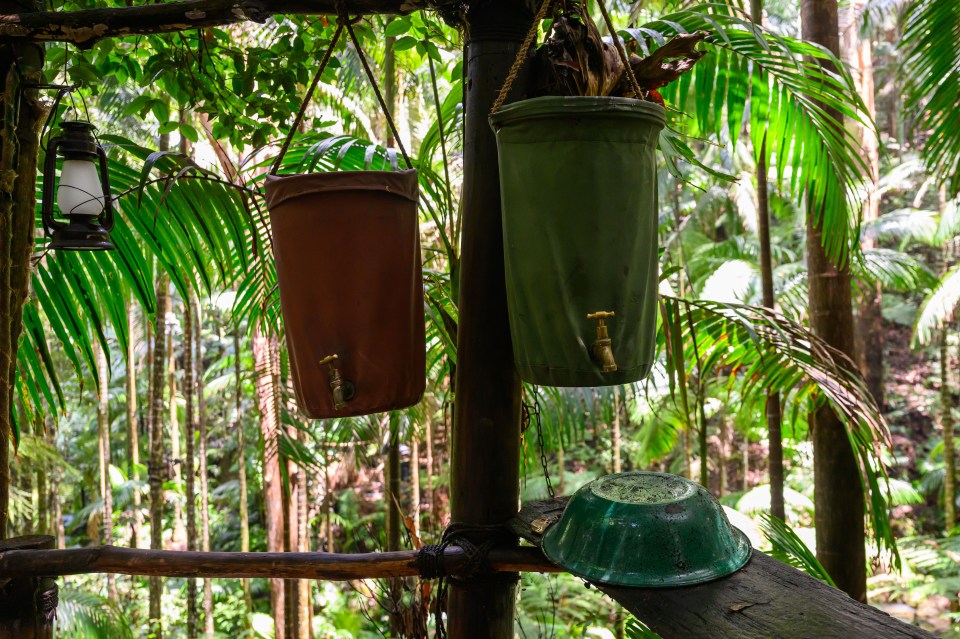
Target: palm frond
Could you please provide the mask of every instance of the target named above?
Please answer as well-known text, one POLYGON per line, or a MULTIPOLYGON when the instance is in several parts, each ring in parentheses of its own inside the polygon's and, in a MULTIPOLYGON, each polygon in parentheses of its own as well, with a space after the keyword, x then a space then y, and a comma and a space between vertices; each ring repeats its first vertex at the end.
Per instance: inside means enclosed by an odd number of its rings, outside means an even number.
POLYGON ((931 210, 911 208, 901 208, 886 213, 862 226, 862 238, 878 241, 887 240, 894 240, 898 241, 911 240, 929 244, 934 243, 938 227, 938 217, 936 212, 931 210))
POLYGON ((759 516, 759 526, 772 545, 771 555, 787 564, 799 569, 816 578, 830 585, 835 587, 833 580, 817 559, 815 555, 793 530, 790 526, 777 517, 762 512, 759 516))
POLYGON ((847 257, 851 233, 856 230, 867 171, 859 150, 833 112, 873 130, 873 125, 847 71, 829 51, 815 44, 771 33, 745 19, 736 9, 718 2, 675 13, 627 32, 645 52, 675 33, 708 30, 714 54, 701 60, 692 72, 661 91, 666 99, 682 111, 692 112, 693 133, 720 138, 725 128, 727 138, 736 143, 745 124, 749 123, 754 149, 759 149, 764 139, 778 176, 779 186, 799 199, 805 197, 824 229, 824 247, 830 257, 841 264, 847 257))
POLYGON ((878 284, 885 290, 900 292, 912 292, 932 289, 938 282, 936 275, 920 261, 905 253, 893 249, 873 248, 862 251, 854 271, 857 280, 878 284))
POLYGON ((919 344, 929 344, 936 334, 940 330, 954 318, 960 301, 960 264, 950 269, 940 280, 933 291, 924 301, 914 327, 915 339, 919 344))
POLYGON ((66 639, 133 639, 133 625, 117 604, 106 598, 90 592, 64 587, 59 590, 59 604, 57 614, 57 636, 66 639))
POLYGON ((750 401, 771 389, 780 392, 785 406, 810 408, 826 400, 844 424, 851 446, 858 460, 865 492, 869 496, 866 505, 878 546, 897 560, 896 545, 888 514, 889 492, 882 455, 883 449, 892 450, 891 434, 855 363, 802 326, 765 308, 691 300, 662 296, 663 326, 668 330, 658 337, 660 347, 666 351, 669 371, 675 371, 681 361, 699 361, 701 372, 727 375, 730 386, 737 384, 742 401, 750 401))
POLYGON ((908 8, 902 38, 904 49, 903 62, 905 70, 903 77, 907 79, 906 92, 906 107, 917 119, 916 128, 929 133, 921 152, 929 171, 941 182, 949 184, 954 193, 960 184, 960 137, 956 133, 955 117, 960 105, 960 39, 956 38, 960 30, 960 3, 937 0, 917 0, 908 8))

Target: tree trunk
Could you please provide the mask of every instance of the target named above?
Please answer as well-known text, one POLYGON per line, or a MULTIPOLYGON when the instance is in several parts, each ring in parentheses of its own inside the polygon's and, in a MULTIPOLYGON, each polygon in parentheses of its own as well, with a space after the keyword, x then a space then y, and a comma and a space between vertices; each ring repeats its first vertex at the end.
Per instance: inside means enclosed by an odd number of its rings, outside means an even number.
POLYGON ((432 414, 428 412, 425 422, 425 432, 424 436, 426 457, 425 461, 426 471, 425 478, 426 493, 428 508, 429 528, 435 526, 437 521, 435 515, 436 509, 434 484, 434 471, 433 466, 434 462, 433 441, 432 414))
MULTIPOLYGON (((621 454, 621 444, 620 388, 615 386, 613 389, 613 430, 612 435, 613 443, 613 473, 620 473, 622 469, 621 454)), ((562 465, 560 469, 561 477, 564 472, 562 465)))
MULTIPOLYGON (((148 473, 150 489, 151 549, 158 550, 162 548, 163 504, 163 483, 166 477, 166 470, 164 462, 163 430, 164 398, 163 391, 166 366, 166 316, 171 307, 169 292, 169 278, 165 275, 161 275, 157 289, 157 310, 155 318, 155 338, 154 342, 152 379, 153 393, 150 418, 151 425, 150 458, 148 473)), ((162 585, 160 577, 149 577, 149 623, 151 639, 162 639, 162 626, 161 607, 162 585)))
POLYGON ((186 545, 186 530, 183 517, 183 506, 179 497, 183 482, 181 443, 181 434, 178 410, 176 375, 176 361, 175 344, 172 327, 167 332, 167 339, 166 352, 168 367, 169 403, 168 407, 169 413, 171 456, 173 463, 173 477, 176 496, 173 501, 174 507, 174 514, 172 544, 174 548, 183 549, 186 545))
MULTIPOLYGON (((22 308, 28 296, 35 226, 37 162, 39 143, 39 131, 46 112, 33 89, 21 90, 21 82, 42 82, 44 51, 43 46, 24 44, 7 48, 0 66, 0 77, 3 81, 2 96, 3 143, 0 152, 0 170, 5 177, 0 195, 0 540, 7 536, 10 484, 9 461, 10 439, 13 432, 13 385, 16 375, 18 345, 21 331, 22 308)), ((34 0, 28 0, 22 3, 1 2, 0 10, 38 10, 43 7, 34 0)))
MULTIPOLYGON (((284 550, 283 533, 282 491, 279 461, 279 435, 280 421, 276 396, 280 392, 275 383, 273 355, 277 342, 276 336, 264 334, 259 325, 255 330, 253 340, 257 395, 260 414, 260 428, 263 446, 262 477, 268 552, 280 552, 284 550)), ((275 625, 275 639, 286 639, 284 588, 283 579, 270 579, 270 596, 275 625)))
MULTIPOLYGON (((513 358, 506 303, 499 180, 496 141, 487 119, 493 102, 506 77, 532 21, 533 10, 531 1, 493 0, 468 5, 468 38, 464 59, 466 72, 464 140, 463 231, 460 285, 455 414, 451 458, 451 520, 473 525, 498 524, 515 514, 519 496, 521 386, 513 358)), ((504 575, 450 583, 447 608, 450 639, 473 637, 505 639, 514 637, 516 575, 504 575)))
MULTIPOLYGON (((302 472, 299 466, 293 459, 285 458, 287 477, 287 484, 288 490, 285 502, 285 516, 284 521, 286 534, 285 543, 285 551, 290 552, 297 552, 299 545, 299 514, 300 494, 302 487, 302 472)), ((300 593, 297 580, 285 579, 287 614, 287 636, 291 639, 299 639, 299 633, 300 593)), ((299 437, 295 427, 290 424, 287 431, 287 437, 293 441, 297 441, 299 437)))
MULTIPOLYGON (((242 378, 239 327, 235 327, 233 338, 235 361, 235 416, 234 427, 237 434, 238 462, 238 475, 240 499, 239 510, 240 522, 241 552, 250 552, 249 516, 248 507, 248 492, 246 474, 244 422, 242 415, 242 378)), ((250 632, 253 612, 252 596, 249 579, 243 579, 242 584, 245 609, 245 618, 244 627, 250 632)))
POLYGON ((401 515, 399 507, 400 493, 400 463, 398 430, 399 426, 399 416, 395 413, 390 413, 387 419, 389 424, 387 457, 384 470, 385 480, 384 484, 387 488, 387 494, 385 494, 387 521, 386 551, 400 550, 401 526, 401 515))
POLYGON ((745 432, 741 450, 742 452, 742 469, 743 473, 742 484, 742 491, 745 492, 750 489, 749 480, 749 437, 745 432))
MULTIPOLYGON (((307 473, 301 469, 299 487, 297 534, 298 536, 297 552, 310 552, 310 547, 308 532, 308 493, 309 485, 307 473)), ((313 581, 305 579, 296 580, 299 606, 297 617, 298 623, 298 639, 310 639, 312 622, 311 586, 313 581)))
MULTIPOLYGON (((386 491, 384 498, 386 502, 386 552, 400 550, 401 534, 400 487, 399 414, 391 411, 386 417, 388 425, 388 435, 387 456, 384 468, 384 484, 386 491)), ((402 621, 396 614, 402 612, 402 579, 391 579, 387 581, 391 614, 391 630, 393 634, 400 634, 400 630, 403 626, 402 621)))
MULTIPOLYGON (((860 285, 857 314, 856 348, 859 366, 865 377, 868 388, 878 405, 882 407, 884 400, 884 338, 882 322, 882 289, 879 283, 872 284, 864 281, 860 285)), ((851 71, 871 121, 877 121, 873 64, 872 37, 859 39, 860 21, 857 17, 864 0, 860 0, 848 8, 849 19, 844 30, 844 57, 851 71)), ((862 223, 867 224, 879 218, 880 197, 877 191, 880 167, 878 138, 872 128, 853 122, 854 134, 861 144, 861 155, 868 169, 868 189, 862 209, 862 223)), ((876 244, 872 238, 863 237, 860 246, 865 250, 874 248, 876 244)))
POLYGON ((140 480, 139 467, 140 462, 139 449, 139 436, 137 414, 137 390, 135 356, 136 337, 135 306, 131 302, 127 313, 128 341, 125 363, 126 383, 127 453, 129 462, 128 475, 135 487, 132 494, 133 506, 131 521, 131 536, 130 545, 134 548, 138 547, 139 539, 141 512, 141 492, 138 484, 140 480))
MULTIPOLYGON (((48 482, 48 474, 46 465, 38 465, 36 473, 36 486, 37 498, 36 502, 37 524, 36 530, 39 535, 50 535, 49 515, 50 505, 48 482)), ((34 434, 38 441, 46 441, 44 417, 38 413, 35 420, 35 427, 34 434)))
MULTIPOLYGON (((866 572, 864 498, 858 465, 844 426, 829 406, 825 404, 810 416, 814 453, 815 517, 817 556, 838 587, 859 601, 866 601, 866 572)), ((829 344, 851 357, 855 357, 850 271, 848 263, 840 267, 827 257, 823 247, 822 219, 818 224, 817 219, 831 212, 815 210, 811 205, 807 214, 807 263, 809 283, 809 312, 811 325, 815 333, 829 344)), ((838 0, 803 0, 801 7, 803 38, 822 45, 839 57, 838 0)), ((828 109, 839 124, 838 136, 843 136, 842 114, 828 109)))
POLYGON ((324 470, 324 498, 323 502, 325 510, 325 524, 326 530, 325 534, 326 546, 325 551, 329 553, 334 553, 334 547, 332 521, 332 512, 335 501, 332 494, 332 485, 330 479, 329 462, 327 458, 324 470))
MULTIPOLYGON (((387 458, 385 466, 386 508, 386 551, 400 550, 401 525, 400 500, 400 457, 399 452, 400 440, 398 435, 399 419, 395 412, 388 416, 389 429, 387 458)), ((384 76, 384 97, 391 116, 396 113, 397 91, 397 79, 396 58, 394 46, 396 38, 388 35, 385 39, 384 76)), ((401 580, 391 579, 389 583, 389 592, 393 610, 401 610, 401 580)), ((393 148, 396 143, 392 129, 385 123, 387 148, 393 148)), ((393 622, 394 631, 398 628, 396 618, 393 622)))
MULTIPOLYGON (((113 545, 113 512, 112 485, 109 474, 111 455, 109 407, 109 378, 107 356, 98 342, 94 341, 94 353, 97 366, 98 393, 97 416, 100 477, 100 493, 103 504, 101 524, 102 530, 101 538, 104 544, 113 545)), ((115 575, 107 574, 106 579, 108 598, 114 602, 118 601, 115 575)))
POLYGON ((410 513, 413 523, 413 532, 416 537, 420 538, 420 504, 421 500, 420 465, 420 444, 418 435, 415 429, 411 438, 410 455, 411 481, 411 494, 410 513))
POLYGON ((729 490, 729 480, 727 466, 731 453, 733 434, 735 428, 732 418, 725 417, 721 419, 720 425, 718 455, 719 482, 718 497, 723 497, 729 490))
POLYGON ((956 469, 955 465, 954 426, 952 413, 953 405, 952 389, 949 379, 949 355, 947 343, 947 330, 945 325, 939 339, 941 381, 940 382, 941 416, 941 424, 943 431, 943 450, 945 467, 944 496, 945 532, 948 536, 956 526, 956 469))
MULTIPOLYGON (((193 306, 191 298, 190 303, 184 304, 184 335, 183 342, 185 419, 186 455, 183 465, 185 476, 187 550, 197 551, 197 534, 194 459, 195 455, 194 446, 196 431, 194 404, 194 394, 196 387, 195 373, 196 367, 193 357, 195 334, 193 327, 193 306)), ((196 639, 198 625, 197 592, 197 582, 195 578, 187 578, 187 626, 186 630, 188 639, 196 639)))
MULTIPOLYGON (((209 478, 207 452, 207 416, 205 396, 205 371, 202 312, 199 299, 195 297, 191 302, 194 308, 194 331, 195 351, 197 414, 201 520, 201 549, 206 552, 210 552, 209 487, 209 478)), ((212 582, 210 578, 203 578, 203 589, 204 634, 207 639, 213 639, 215 628, 212 582)))
MULTIPOLYGON (((766 149, 766 134, 757 153, 757 191, 758 237, 760 245, 760 265, 763 305, 772 310, 775 306, 769 215, 768 176, 768 165, 766 149)), ((782 439, 782 419, 779 393, 768 391, 765 406, 765 413, 768 431, 769 445, 769 474, 771 490, 771 514, 785 521, 784 486, 785 478, 784 473, 782 439)), ((762 25, 763 5, 762 0, 751 0, 751 17, 754 24, 762 25)))
MULTIPOLYGON (((4 189, 0 195, 0 540, 6 539, 8 526, 11 476, 9 466, 10 439, 13 433, 13 405, 12 400, 14 379, 10 371, 16 360, 16 351, 11 340, 12 305, 9 294, 13 236, 12 230, 14 210, 14 195, 12 189, 4 189)), ((0 72, 5 79, 3 95, 3 122, 8 123, 3 130, 2 147, 0 154, 0 174, 14 174, 18 149, 12 131, 16 110, 19 105, 18 95, 20 78, 7 58, 0 66, 0 72)))

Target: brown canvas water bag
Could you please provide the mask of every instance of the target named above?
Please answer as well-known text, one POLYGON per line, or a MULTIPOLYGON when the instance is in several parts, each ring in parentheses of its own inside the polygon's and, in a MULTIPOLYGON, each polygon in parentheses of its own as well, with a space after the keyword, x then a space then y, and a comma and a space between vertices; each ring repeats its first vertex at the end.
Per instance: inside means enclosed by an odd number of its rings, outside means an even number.
POLYGON ((419 402, 425 387, 425 334, 418 215, 418 180, 416 170, 396 171, 355 171, 267 177, 265 190, 271 222, 281 304, 297 398, 301 410, 310 418, 346 417, 404 408, 419 402), (343 407, 336 408, 333 389, 335 373, 341 377, 343 407), (325 365, 320 362, 336 354, 336 359, 325 365))

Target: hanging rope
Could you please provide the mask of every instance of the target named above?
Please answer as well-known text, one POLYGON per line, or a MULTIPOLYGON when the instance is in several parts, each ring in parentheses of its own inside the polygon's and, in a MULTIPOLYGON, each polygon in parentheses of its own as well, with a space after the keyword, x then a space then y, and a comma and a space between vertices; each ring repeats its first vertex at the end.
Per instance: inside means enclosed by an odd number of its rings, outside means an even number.
POLYGON ((539 10, 527 34, 523 43, 519 49, 513 64, 490 112, 491 115, 497 113, 502 107, 506 99, 510 92, 520 70, 525 62, 529 49, 533 45, 539 30, 540 25, 545 18, 553 0, 543 0, 539 10))
MULTIPOLYGON (((533 45, 541 23, 545 18, 554 0, 544 0, 518 53, 492 108, 490 114, 495 114, 500 110, 509 94, 523 64, 526 60, 528 50, 533 45)), ((608 30, 611 36, 632 89, 637 99, 641 99, 643 94, 629 61, 625 48, 616 31, 609 13, 603 0, 598 0, 599 7, 608 30)))
POLYGON ((315 74, 301 104, 300 108, 275 160, 269 171, 270 174, 277 174, 287 151, 295 134, 298 130, 301 124, 307 108, 336 47, 343 30, 343 25, 338 21, 337 28, 320 64, 319 69, 315 74))
POLYGON ((398 130, 391 113, 382 95, 379 85, 368 62, 353 28, 353 24, 357 23, 361 18, 349 18, 343 9, 342 4, 338 2, 337 7, 338 11, 337 28, 327 50, 302 102, 296 117, 280 150, 269 172, 275 175, 279 170, 284 156, 301 124, 307 108, 319 83, 320 79, 328 64, 344 29, 347 31, 354 45, 364 70, 369 80, 398 147, 408 167, 413 168, 412 162, 400 138, 398 130))
POLYGON ((412 169, 413 165, 411 160, 405 149, 390 110, 387 105, 381 93, 379 86, 352 27, 353 22, 347 20, 346 25, 347 31, 353 42, 363 67, 371 83, 373 89, 390 128, 392 132, 397 145, 401 152, 408 167, 412 169))
POLYGON ((491 572, 488 555, 498 542, 514 542, 514 537, 502 524, 478 525, 451 523, 444 531, 439 544, 422 546, 417 555, 416 565, 422 579, 438 579, 434 611, 437 639, 443 639, 447 636, 443 620, 443 608, 449 581, 465 581, 482 574, 491 572), (444 560, 444 551, 450 546, 456 546, 462 549, 468 560, 455 577, 450 575, 444 560), (484 539, 480 542, 474 542, 471 536, 475 538, 481 535, 484 539))
POLYGON ((598 0, 598 5, 612 39, 622 62, 626 74, 637 99, 641 99, 643 95, 634 73, 624 46, 614 26, 604 0, 598 0))

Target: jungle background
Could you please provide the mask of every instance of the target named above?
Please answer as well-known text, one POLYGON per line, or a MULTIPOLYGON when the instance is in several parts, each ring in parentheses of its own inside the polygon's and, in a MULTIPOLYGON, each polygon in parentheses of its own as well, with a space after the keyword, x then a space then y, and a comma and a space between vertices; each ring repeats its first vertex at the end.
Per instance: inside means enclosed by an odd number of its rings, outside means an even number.
MULTIPOLYGON (((622 470, 653 469, 685 475, 708 486, 755 545, 827 581, 815 555, 812 451, 807 419, 834 379, 850 392, 827 398, 846 415, 882 414, 852 436, 865 479, 869 603, 943 636, 960 635, 960 565, 953 435, 960 385, 960 202, 956 198, 960 130, 951 123, 960 95, 960 5, 932 0, 875 0, 840 3, 840 59, 803 39, 799 2, 693 4, 677 0, 607 1, 630 51, 646 55, 679 31, 708 30, 707 56, 682 80, 662 90, 671 123, 661 138, 660 219, 662 318, 657 364, 648 379, 631 386, 597 389, 525 388, 525 402, 542 414, 523 431, 523 501, 570 493, 597 476, 622 470), (810 200, 822 201, 825 251, 850 267, 857 331, 856 364, 838 358, 826 366, 804 339, 809 319, 805 213, 810 200), (783 442, 782 519, 771 516, 771 436, 783 442), (824 104, 846 115, 847 136, 836 136, 824 104), (834 62, 836 72, 815 73, 809 60, 834 62)), ((17 360, 9 534, 52 534, 60 547, 106 544, 151 547, 151 506, 160 511, 162 549, 359 552, 413 547, 436 540, 448 522, 448 468, 456 352, 464 37, 434 12, 396 18, 368 18, 355 25, 421 175, 421 224, 429 350, 427 393, 414 409, 364 418, 312 421, 299 415, 293 394, 261 182, 336 25, 326 18, 271 17, 262 23, 99 42, 89 49, 47 44, 48 81, 81 85, 57 106, 54 118, 89 117, 110 153, 110 173, 117 204, 116 253, 49 253, 38 237, 17 360), (163 478, 160 504, 149 493, 150 476, 163 478)), ((167 637, 342 637, 415 636, 432 594, 413 579, 344 583, 166 579, 152 602, 147 578, 90 575, 62 580, 59 637, 150 637, 149 605, 158 606, 167 637)), ((283 166, 288 173, 396 166, 398 153, 352 44, 340 44, 283 166)), ((646 637, 643 627, 573 576, 524 574, 516 617, 517 637, 646 637)))

